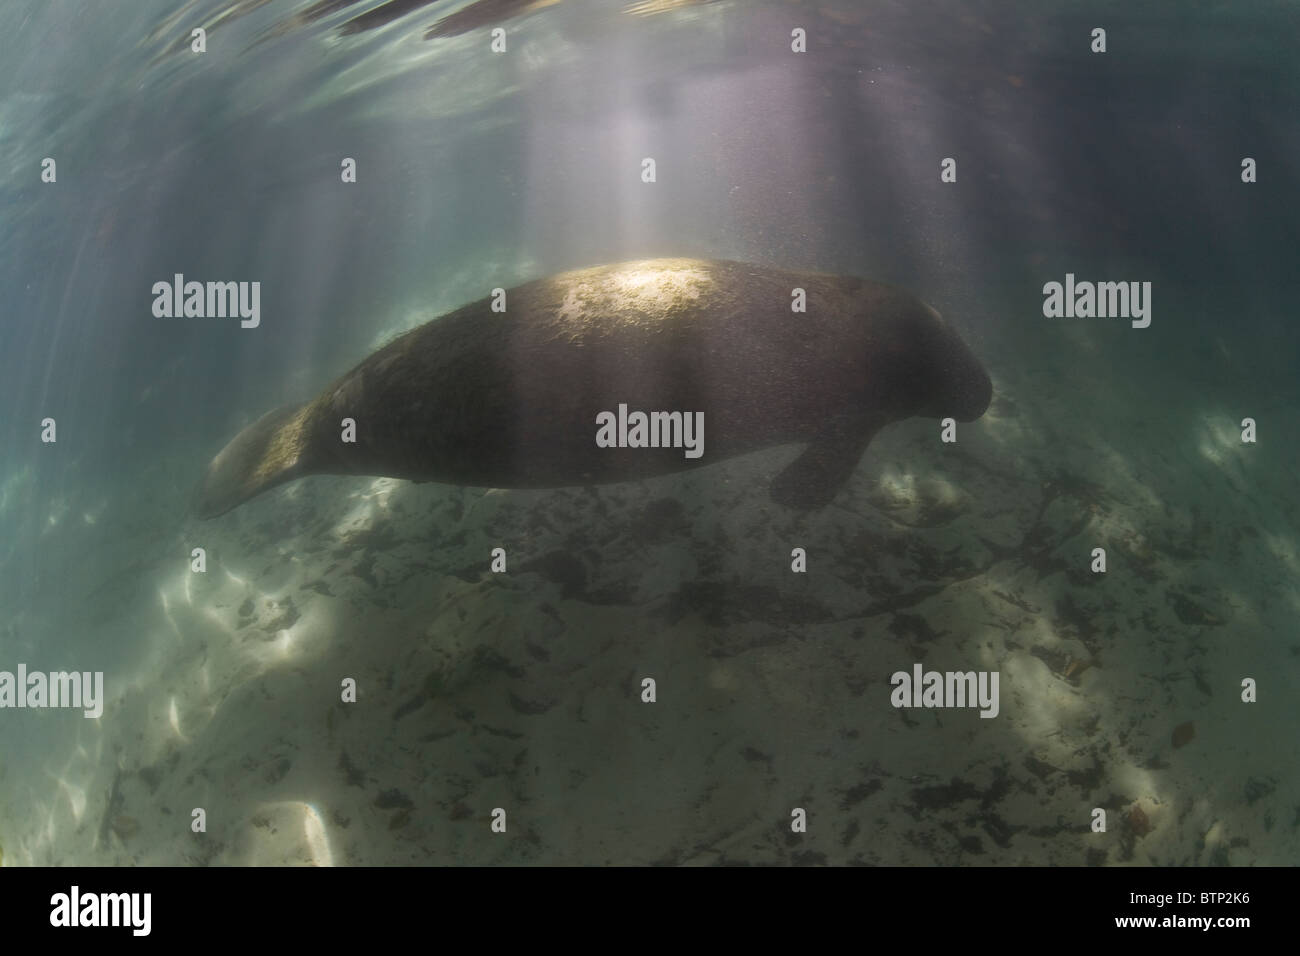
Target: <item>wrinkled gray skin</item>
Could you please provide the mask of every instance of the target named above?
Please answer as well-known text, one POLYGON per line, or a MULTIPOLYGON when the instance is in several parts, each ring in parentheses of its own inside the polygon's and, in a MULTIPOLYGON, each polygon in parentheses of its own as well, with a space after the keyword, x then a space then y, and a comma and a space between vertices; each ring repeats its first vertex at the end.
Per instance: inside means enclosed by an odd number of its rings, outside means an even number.
POLYGON ((805 441, 809 448, 772 482, 772 497, 788 507, 803 509, 825 506, 843 486, 876 431, 890 422, 914 416, 975 421, 991 401, 991 381, 978 359, 934 310, 900 288, 854 278, 779 270, 726 261, 662 258, 568 272, 508 290, 505 313, 495 313, 486 298, 414 329, 377 351, 304 405, 276 409, 243 431, 212 461, 196 497, 195 510, 204 518, 219 515, 268 488, 309 474, 355 474, 506 488, 542 488, 624 481, 679 471, 771 446, 805 441), (616 411, 621 402, 631 410, 704 412, 704 456, 686 459, 681 448, 599 448, 595 441, 599 411, 616 411), (791 312, 792 289, 806 290, 807 313, 791 312), (356 420, 356 443, 340 441, 345 417, 356 420))

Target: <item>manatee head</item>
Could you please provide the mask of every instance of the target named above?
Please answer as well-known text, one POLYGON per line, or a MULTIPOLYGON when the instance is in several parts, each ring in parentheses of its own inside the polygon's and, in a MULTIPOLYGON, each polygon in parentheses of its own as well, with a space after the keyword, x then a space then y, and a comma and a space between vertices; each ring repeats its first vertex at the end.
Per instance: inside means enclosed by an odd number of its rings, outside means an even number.
POLYGON ((940 419, 950 417, 962 422, 974 421, 982 416, 989 406, 992 395, 991 380, 983 365, 954 329, 929 305, 910 296, 901 296, 891 311, 891 319, 885 332, 890 341, 887 349, 893 364, 890 387, 896 389, 907 414, 940 419))
POLYGON ((950 416, 961 422, 971 422, 981 417, 989 406, 992 396, 992 382, 984 366, 953 328, 944 321, 938 311, 926 305, 935 329, 935 359, 937 379, 944 384, 938 401, 930 406, 929 414, 939 417, 950 416))

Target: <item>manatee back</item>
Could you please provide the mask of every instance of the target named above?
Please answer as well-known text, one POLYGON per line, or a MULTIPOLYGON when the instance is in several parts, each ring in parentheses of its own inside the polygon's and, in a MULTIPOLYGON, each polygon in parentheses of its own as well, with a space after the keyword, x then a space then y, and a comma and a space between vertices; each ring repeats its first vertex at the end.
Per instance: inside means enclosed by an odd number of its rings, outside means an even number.
POLYGON ((707 260, 653 260, 577 271, 526 284, 507 292, 505 313, 493 313, 489 298, 471 304, 395 340, 327 390, 332 426, 347 409, 368 411, 366 426, 358 417, 358 446, 342 453, 369 468, 381 459, 388 475, 437 478, 469 484, 551 485, 613 480, 673 471, 773 444, 803 439, 826 415, 860 400, 864 392, 862 354, 871 334, 855 311, 861 297, 862 280, 801 275, 707 260), (632 410, 702 412, 707 432, 705 459, 685 462, 680 449, 602 449, 595 446, 596 414, 622 405, 632 410), (805 285, 817 311, 805 316, 790 310, 792 288, 805 285))
POLYGON ((524 284, 506 293, 505 313, 492 312, 492 299, 482 299, 401 336, 337 381, 316 402, 314 447, 331 459, 316 470, 441 480, 464 484, 536 487, 619 480, 681 470, 766 446, 812 439, 830 419, 854 418, 867 409, 875 422, 914 415, 934 388, 929 367, 939 327, 933 311, 899 288, 849 277, 789 272, 718 260, 658 259, 583 269, 524 284), (634 411, 703 412, 706 432, 704 457, 685 461, 680 448, 609 449, 596 446, 596 414, 622 406, 634 411), (338 441, 339 421, 346 416, 357 419, 357 443, 347 447, 338 441), (791 310, 795 289, 804 290, 807 312, 791 310))

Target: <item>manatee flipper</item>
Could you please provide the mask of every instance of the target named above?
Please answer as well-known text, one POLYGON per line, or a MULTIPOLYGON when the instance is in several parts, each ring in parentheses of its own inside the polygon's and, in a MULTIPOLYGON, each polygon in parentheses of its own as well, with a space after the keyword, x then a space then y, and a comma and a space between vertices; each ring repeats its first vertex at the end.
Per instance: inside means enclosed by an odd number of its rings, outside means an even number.
POLYGON ((303 456, 307 440, 305 426, 310 404, 285 406, 267 413, 243 430, 213 459, 206 472, 193 503, 195 514, 205 518, 220 515, 262 491, 305 474, 303 456))
POLYGON ((770 495, 775 502, 787 508, 803 511, 820 509, 830 503, 847 482, 874 436, 889 421, 882 417, 835 419, 821 430, 804 451, 771 482, 770 495))

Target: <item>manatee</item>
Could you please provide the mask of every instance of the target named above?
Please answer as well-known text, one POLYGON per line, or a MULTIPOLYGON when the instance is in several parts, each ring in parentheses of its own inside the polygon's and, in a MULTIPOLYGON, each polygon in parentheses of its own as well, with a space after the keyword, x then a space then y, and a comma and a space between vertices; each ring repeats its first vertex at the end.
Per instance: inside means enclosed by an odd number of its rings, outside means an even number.
POLYGON ((568 272, 515 287, 505 295, 505 312, 493 310, 490 296, 418 327, 382 347, 305 404, 276 408, 239 433, 211 462, 195 498, 196 514, 217 517, 269 488, 311 474, 380 476, 496 488, 545 488, 619 482, 681 471, 772 446, 807 442, 807 448, 771 483, 770 496, 785 507, 804 510, 824 507, 844 485, 876 432, 889 423, 915 416, 973 421, 983 415, 993 394, 990 379, 977 357, 935 310, 899 287, 852 277, 788 271, 730 261, 672 258, 626 262, 568 272), (703 455, 692 459, 679 447, 599 447, 597 415, 620 407, 643 411, 703 412, 703 455), (791 309, 794 289, 806 290, 806 313, 791 309), (343 419, 355 420, 355 442, 343 442, 343 419))

